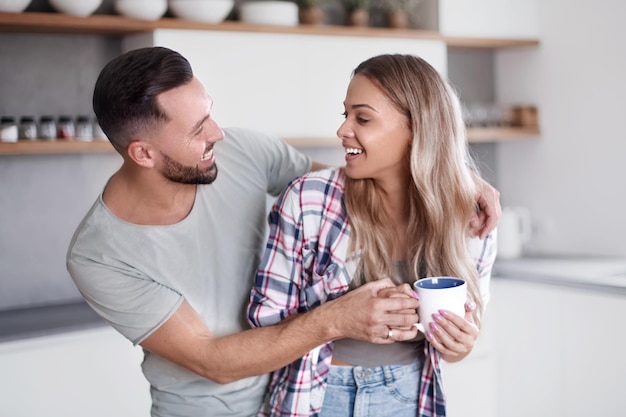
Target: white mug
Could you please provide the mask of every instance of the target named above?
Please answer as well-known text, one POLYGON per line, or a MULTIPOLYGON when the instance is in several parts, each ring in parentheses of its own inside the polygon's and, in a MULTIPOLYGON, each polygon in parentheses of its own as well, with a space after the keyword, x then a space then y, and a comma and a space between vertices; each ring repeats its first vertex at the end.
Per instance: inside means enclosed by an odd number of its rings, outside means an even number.
POLYGON ((464 317, 465 313, 465 305, 467 298, 467 285, 465 281, 459 278, 453 277, 430 277, 420 279, 414 282, 413 286, 419 297, 419 304, 418 313, 420 321, 414 325, 424 334, 430 328, 430 324, 434 321, 433 314, 439 314, 439 310, 447 310, 459 316, 464 317))

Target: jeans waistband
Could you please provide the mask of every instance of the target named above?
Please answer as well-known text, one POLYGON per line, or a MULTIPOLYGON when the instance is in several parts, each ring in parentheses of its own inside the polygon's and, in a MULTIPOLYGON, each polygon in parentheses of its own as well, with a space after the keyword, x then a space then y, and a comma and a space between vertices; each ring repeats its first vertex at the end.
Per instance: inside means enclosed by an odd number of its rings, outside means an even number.
POLYGON ((336 384, 349 385, 353 385, 357 386, 398 379, 410 374, 421 372, 422 364, 422 360, 418 359, 414 363, 406 365, 386 365, 374 367, 350 366, 331 365, 331 369, 328 375, 329 383, 332 379, 336 384))

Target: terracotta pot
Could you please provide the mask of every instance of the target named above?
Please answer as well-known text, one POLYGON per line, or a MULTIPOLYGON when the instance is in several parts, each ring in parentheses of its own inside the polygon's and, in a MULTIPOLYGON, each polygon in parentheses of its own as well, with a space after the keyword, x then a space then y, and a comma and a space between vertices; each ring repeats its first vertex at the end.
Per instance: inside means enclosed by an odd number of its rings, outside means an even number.
POLYGON ((359 26, 361 27, 369 25, 369 11, 365 9, 356 9, 353 11, 348 13, 346 21, 347 25, 352 26, 359 26))
POLYGON ((392 12, 387 15, 387 19, 388 27, 398 29, 403 29, 408 27, 408 16, 405 12, 401 11, 392 12))
POLYGON ((318 25, 323 24, 325 18, 325 14, 323 10, 318 6, 310 6, 305 8, 301 8, 299 11, 299 17, 300 23, 305 24, 309 24, 318 25))

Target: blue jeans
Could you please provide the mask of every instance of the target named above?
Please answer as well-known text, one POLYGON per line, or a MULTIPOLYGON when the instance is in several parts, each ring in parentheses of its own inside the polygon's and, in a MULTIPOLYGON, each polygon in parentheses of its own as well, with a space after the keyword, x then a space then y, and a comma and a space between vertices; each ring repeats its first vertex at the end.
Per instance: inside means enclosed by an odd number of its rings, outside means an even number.
POLYGON ((417 416, 419 386, 421 378, 422 361, 418 360, 410 365, 388 365, 371 368, 332 365, 327 378, 327 388, 320 417, 357 417, 374 416, 413 417, 417 416))

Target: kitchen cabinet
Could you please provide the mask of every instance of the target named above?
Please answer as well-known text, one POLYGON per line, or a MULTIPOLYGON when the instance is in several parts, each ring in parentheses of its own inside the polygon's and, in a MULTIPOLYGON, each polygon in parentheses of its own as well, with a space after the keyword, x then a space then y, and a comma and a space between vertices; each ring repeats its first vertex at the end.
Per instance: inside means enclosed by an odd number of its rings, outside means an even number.
POLYGON ((143 356, 141 348, 135 347, 110 327, 104 326, 91 329, 0 343, 0 390, 2 394, 0 402, 0 415, 15 417, 48 416, 79 417, 149 417, 151 402, 148 383, 141 372, 140 366, 143 356))
POLYGON ((447 417, 497 417, 501 415, 496 413, 496 372, 495 331, 494 324, 496 312, 494 305, 488 303, 480 335, 471 353, 461 361, 454 363, 442 362, 442 373, 446 397, 447 417))
MULTIPOLYGON (((155 21, 145 21, 110 15, 98 15, 78 17, 54 13, 0 13, 0 32, 56 33, 87 34, 119 37, 130 45, 139 38, 161 39, 179 37, 172 45, 176 45, 178 50, 191 53, 190 60, 196 71, 205 71, 207 79, 203 80, 210 88, 212 94, 220 94, 216 114, 228 107, 239 110, 236 124, 242 126, 242 113, 251 118, 243 123, 278 134, 291 143, 303 147, 339 146, 334 133, 339 120, 340 104, 352 68, 368 53, 390 50, 425 53, 433 60, 433 64, 445 74, 447 65, 446 48, 469 48, 494 49, 538 46, 538 40, 533 37, 470 37, 448 36, 431 30, 392 30, 383 28, 303 25, 293 27, 250 25, 239 22, 225 22, 218 24, 208 24, 173 18, 165 18, 155 21), (298 99, 301 103, 299 114, 292 118, 281 117, 280 110, 275 111, 273 119, 262 117, 256 109, 263 98, 256 94, 252 99, 241 100, 246 88, 273 84, 255 83, 247 76, 233 77, 233 69, 237 72, 237 64, 245 65, 246 74, 269 77, 271 81, 287 81, 277 74, 289 74, 290 89, 273 89, 274 94, 263 97, 275 104, 280 99, 298 99), (198 62, 207 62, 206 52, 200 54, 200 49, 204 47, 198 39, 222 39, 226 39, 233 44, 245 45, 239 49, 221 48, 211 51, 229 58, 228 69, 219 68, 213 63, 216 73, 208 66, 200 68, 198 62), (271 39, 273 47, 272 60, 261 57, 251 58, 258 50, 249 45, 271 39), (323 111, 330 113, 306 119, 314 103, 324 103, 323 111), (321 61, 327 52, 334 60, 321 61), (223 92, 225 83, 234 95, 223 92), (307 44, 306 48, 295 46, 296 42, 307 44), (211 79, 220 79, 220 84, 211 83, 211 79), (194 37, 180 38, 181 33, 194 37), (302 134, 302 126, 309 129, 302 134), (279 50, 278 44, 288 49, 279 50), (319 88, 322 83, 327 87, 319 88)), ((107 143, 40 143, 0 144, 0 154, 101 152, 113 150, 107 143)), ((538 129, 501 128, 496 129, 469 129, 470 143, 488 142, 532 137, 539 135, 538 129)), ((231 110, 229 116, 219 122, 226 126, 234 123, 235 111, 231 110)), ((294 105, 288 101, 281 105, 294 109, 294 105)), ((263 114, 270 107, 265 104, 263 114)))
POLYGON ((471 354, 459 363, 442 363, 443 376, 449 417, 525 417, 530 415, 541 417, 563 416, 574 417, 601 416, 614 417, 621 416, 626 406, 626 398, 623 394, 623 376, 626 369, 626 357, 622 354, 626 343, 626 334, 621 331, 620 319, 626 316, 626 274, 620 273, 623 262, 593 262, 594 270, 581 260, 574 264, 576 273, 568 272, 567 267, 560 267, 560 277, 545 272, 549 269, 542 268, 543 274, 533 273, 531 267, 521 268, 514 274, 514 265, 496 272, 491 282, 491 294, 481 334, 471 354))
POLYGON ((606 289, 602 291, 525 281, 522 276, 517 279, 493 279, 492 290, 496 313, 494 317, 497 415, 511 417, 532 415, 541 417, 555 416, 584 417, 593 415, 612 417, 622 416, 626 405, 626 398, 623 394, 623 376, 626 369, 626 358, 623 353, 626 342, 626 334, 622 330, 621 319, 626 316, 626 294, 606 289))

